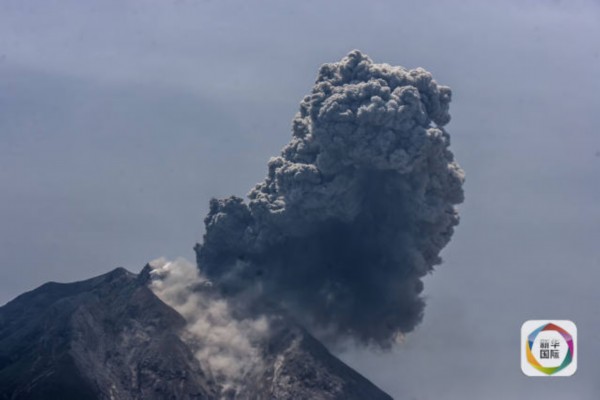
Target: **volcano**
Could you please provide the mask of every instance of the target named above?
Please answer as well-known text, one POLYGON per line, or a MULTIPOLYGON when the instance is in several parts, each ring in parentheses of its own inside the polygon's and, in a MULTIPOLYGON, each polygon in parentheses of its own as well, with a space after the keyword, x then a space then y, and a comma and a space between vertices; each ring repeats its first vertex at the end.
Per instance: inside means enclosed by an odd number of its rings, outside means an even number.
POLYGON ((119 268, 98 277, 74 283, 47 283, 30 292, 24 293, 0 308, 0 400, 45 399, 79 400, 172 399, 307 399, 388 400, 392 398, 330 353, 325 346, 297 324, 280 320, 260 348, 262 360, 266 367, 258 379, 249 380, 237 393, 227 393, 212 377, 209 369, 200 363, 182 336, 186 322, 180 314, 159 299, 148 286, 150 268, 146 267, 138 275, 119 268))

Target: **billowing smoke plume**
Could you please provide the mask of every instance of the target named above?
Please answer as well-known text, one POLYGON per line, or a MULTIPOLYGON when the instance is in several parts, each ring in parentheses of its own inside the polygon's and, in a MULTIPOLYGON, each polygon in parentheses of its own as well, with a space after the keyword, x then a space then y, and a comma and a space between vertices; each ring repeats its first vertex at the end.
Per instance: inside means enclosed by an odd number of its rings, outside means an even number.
POLYGON ((236 197, 211 201, 203 244, 196 247, 199 268, 226 293, 234 297, 250 292, 260 294, 260 298, 276 303, 313 329, 325 329, 339 337, 388 346, 402 333, 412 330, 422 317, 424 303, 420 295, 423 289, 421 278, 441 262, 440 251, 448 243, 459 220, 455 206, 463 200, 463 174, 449 150, 450 138, 442 126, 449 122, 450 89, 435 82, 427 71, 419 68, 411 70, 373 62, 358 51, 354 51, 339 62, 322 65, 311 94, 303 99, 293 123, 293 138, 279 156, 268 161, 268 176, 249 193, 247 203, 236 197))
POLYGON ((261 351, 259 347, 267 336, 268 322, 264 316, 253 319, 236 317, 231 309, 227 301, 219 296, 208 281, 200 274, 198 268, 187 260, 181 258, 171 262, 162 258, 149 263, 151 280, 150 287, 159 298, 174 309, 186 319, 187 323, 183 338, 195 351, 195 355, 199 362, 221 387, 224 397, 235 397, 239 389, 247 385, 247 382, 260 375, 263 370, 261 351))

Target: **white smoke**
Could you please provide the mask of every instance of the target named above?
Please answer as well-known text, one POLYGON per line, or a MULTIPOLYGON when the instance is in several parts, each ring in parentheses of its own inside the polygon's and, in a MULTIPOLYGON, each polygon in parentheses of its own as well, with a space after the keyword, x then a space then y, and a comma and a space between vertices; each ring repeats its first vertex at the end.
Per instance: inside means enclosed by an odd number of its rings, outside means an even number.
POLYGON ((217 294, 212 288, 212 284, 201 275, 196 265, 182 258, 171 261, 161 258, 149 263, 151 270, 150 274, 151 278, 150 288, 161 300, 181 314, 187 322, 186 330, 183 334, 183 339, 191 345, 200 364, 222 387, 223 394, 236 395, 243 383, 254 376, 258 376, 264 369, 258 343, 267 336, 269 326, 266 317, 240 319, 234 317, 228 302, 217 294))

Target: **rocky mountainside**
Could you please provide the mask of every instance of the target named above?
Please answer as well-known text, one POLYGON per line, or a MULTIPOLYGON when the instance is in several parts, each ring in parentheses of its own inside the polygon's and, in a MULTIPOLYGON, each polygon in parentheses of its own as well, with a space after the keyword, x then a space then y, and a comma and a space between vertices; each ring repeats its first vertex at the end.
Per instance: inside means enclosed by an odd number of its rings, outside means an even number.
POLYGON ((250 399, 307 399, 390 400, 389 396, 331 354, 322 344, 300 327, 283 321, 273 328, 273 332, 262 348, 262 358, 267 367, 257 380, 251 380, 239 394, 224 394, 208 372, 194 356, 193 352, 180 336, 186 323, 181 315, 161 301, 147 286, 148 277, 143 273, 135 275, 119 267, 112 272, 85 281, 65 284, 51 282, 22 295, 0 308, 0 400, 35 399, 118 399, 219 399, 223 398, 250 399))

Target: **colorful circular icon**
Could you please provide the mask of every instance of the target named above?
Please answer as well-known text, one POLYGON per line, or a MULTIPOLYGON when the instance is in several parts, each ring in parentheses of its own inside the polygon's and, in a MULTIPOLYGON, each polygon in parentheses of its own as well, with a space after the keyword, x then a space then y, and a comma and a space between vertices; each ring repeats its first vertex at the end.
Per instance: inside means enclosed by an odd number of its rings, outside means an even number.
POLYGON ((564 329, 553 323, 547 323, 534 330, 529 336, 525 346, 527 360, 533 367, 547 375, 552 375, 568 366, 573 361, 574 347, 573 337, 564 329), (555 331, 559 333, 566 342, 568 347, 566 355, 564 359, 560 365, 555 367, 546 367, 540 364, 532 352, 533 348, 534 342, 539 333, 545 331, 555 331))

